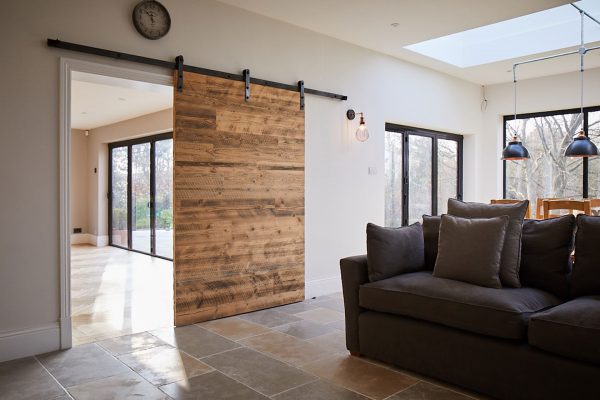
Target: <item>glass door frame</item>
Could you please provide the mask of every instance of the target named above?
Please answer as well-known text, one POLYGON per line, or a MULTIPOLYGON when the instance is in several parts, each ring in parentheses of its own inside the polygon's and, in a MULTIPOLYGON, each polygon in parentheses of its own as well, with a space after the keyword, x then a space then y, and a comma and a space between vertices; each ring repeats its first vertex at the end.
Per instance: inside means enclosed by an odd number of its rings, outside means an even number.
POLYGON ((108 227, 109 245, 115 247, 168 260, 172 261, 172 259, 155 253, 156 253, 156 219, 155 194, 156 186, 155 145, 157 141, 173 139, 173 132, 167 132, 165 133, 133 139, 123 141, 108 143, 108 190, 107 194, 108 204, 108 227), (134 217, 132 203, 132 146, 150 142, 150 226, 151 248, 150 253, 135 249, 132 246, 133 242, 132 238, 134 217), (113 243, 112 198, 112 152, 114 148, 127 147, 128 160, 127 185, 127 247, 119 245, 113 243))
POLYGON ((438 139, 457 141, 457 199, 462 200, 463 196, 463 136, 461 135, 420 128, 406 126, 390 123, 386 123, 385 128, 385 132, 392 132, 402 134, 402 142, 403 140, 402 153, 402 225, 407 227, 409 218, 409 144, 409 135, 427 137, 432 139, 432 192, 431 205, 432 215, 438 215, 438 139))

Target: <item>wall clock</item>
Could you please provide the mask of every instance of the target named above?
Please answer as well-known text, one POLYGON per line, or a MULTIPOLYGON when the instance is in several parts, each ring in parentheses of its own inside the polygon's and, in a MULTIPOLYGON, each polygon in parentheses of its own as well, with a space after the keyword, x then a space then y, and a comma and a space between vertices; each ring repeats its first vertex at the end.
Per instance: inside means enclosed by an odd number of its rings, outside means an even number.
POLYGON ((141 35, 151 40, 156 40, 161 38, 167 34, 170 28, 171 22, 170 16, 167 10, 162 4, 155 0, 143 0, 135 6, 132 17, 135 28, 141 35))

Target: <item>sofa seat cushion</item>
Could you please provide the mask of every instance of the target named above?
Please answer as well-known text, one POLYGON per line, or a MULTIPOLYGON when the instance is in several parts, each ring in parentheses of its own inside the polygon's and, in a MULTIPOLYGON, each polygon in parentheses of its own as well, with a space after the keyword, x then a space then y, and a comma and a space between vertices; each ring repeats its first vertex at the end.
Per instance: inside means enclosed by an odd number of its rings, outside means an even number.
POLYGON ((526 331, 529 318, 532 313, 560 304, 560 300, 552 294, 533 288, 507 288, 499 289, 476 286, 468 283, 441 278, 433 277, 429 271, 422 271, 397 276, 380 281, 361 285, 359 292, 360 307, 376 311, 411 317, 485 335, 510 339, 526 339, 526 331))
POLYGON ((583 361, 600 364, 600 296, 587 296, 578 298, 548 310, 535 314, 531 317, 528 335, 530 345, 552 353, 583 361))

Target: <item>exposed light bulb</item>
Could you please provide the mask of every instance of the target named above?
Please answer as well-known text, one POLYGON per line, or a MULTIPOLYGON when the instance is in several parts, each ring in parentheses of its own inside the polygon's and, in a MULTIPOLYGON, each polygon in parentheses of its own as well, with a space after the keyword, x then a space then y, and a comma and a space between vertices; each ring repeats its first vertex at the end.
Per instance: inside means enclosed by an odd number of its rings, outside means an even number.
POLYGON ((361 142, 366 142, 369 138, 369 132, 366 126, 364 119, 363 113, 359 113, 361 114, 359 126, 357 130, 355 135, 357 140, 361 142))

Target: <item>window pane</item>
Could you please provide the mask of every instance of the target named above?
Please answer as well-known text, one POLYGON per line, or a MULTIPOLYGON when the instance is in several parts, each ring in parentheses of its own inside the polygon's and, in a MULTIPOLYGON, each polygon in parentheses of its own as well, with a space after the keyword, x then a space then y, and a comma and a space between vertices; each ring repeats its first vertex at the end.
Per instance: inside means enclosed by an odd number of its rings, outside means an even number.
POLYGON ((432 138, 428 137, 410 135, 408 143, 409 149, 409 185, 408 223, 411 224, 421 220, 423 214, 432 214, 432 138))
POLYGON ((132 210, 133 216, 132 239, 132 248, 138 250, 149 253, 151 252, 150 212, 150 142, 137 145, 132 145, 132 210))
POLYGON ((402 175, 403 171, 402 167, 403 151, 403 134, 395 132, 386 132, 385 139, 385 226, 397 227, 402 225, 402 175))
MULTIPOLYGON (((589 198, 600 198, 600 157, 589 157, 589 198)), ((600 111, 588 113, 588 135, 597 147, 600 145, 600 111)))
POLYGON ((128 247, 128 229, 127 206, 128 178, 128 147, 113 148, 111 154, 112 172, 111 170, 112 178, 111 188, 112 200, 112 208, 111 210, 112 222, 111 243, 118 246, 128 247))
POLYGON ((457 192, 458 186, 458 142, 452 140, 438 139, 438 191, 437 195, 438 207, 438 216, 447 212, 447 200, 450 198, 456 198, 458 194, 457 192))
POLYGON ((155 200, 155 213, 156 241, 156 254, 170 258, 173 258, 173 247, 172 198, 173 190, 172 186, 173 176, 173 139, 157 141, 155 144, 155 177, 156 181, 155 200))
MULTIPOLYGON (((582 198, 583 178, 582 158, 573 158, 565 157, 564 153, 573 136, 581 129, 582 119, 580 114, 560 114, 556 115, 507 121, 506 126, 507 142, 516 133, 521 139, 524 145, 529 151, 531 159, 522 161, 506 161, 506 197, 510 199, 529 199, 534 206, 537 198, 582 198)), ((535 207, 531 207, 532 213, 535 217, 535 207)))

